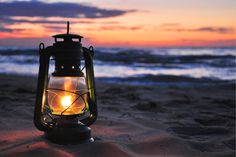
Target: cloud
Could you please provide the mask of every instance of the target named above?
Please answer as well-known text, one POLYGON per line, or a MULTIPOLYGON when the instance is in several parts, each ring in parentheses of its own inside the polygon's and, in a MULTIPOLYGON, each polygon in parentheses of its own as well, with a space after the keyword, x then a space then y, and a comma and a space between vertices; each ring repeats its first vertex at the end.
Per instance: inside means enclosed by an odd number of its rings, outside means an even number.
POLYGON ((40 24, 44 27, 51 30, 58 31, 62 30, 62 27, 59 25, 65 23, 65 19, 69 19, 71 23, 88 24, 92 24, 96 22, 92 19, 107 18, 112 17, 121 16, 127 13, 133 12, 136 10, 128 10, 110 9, 106 9, 97 7, 82 3, 60 2, 48 3, 40 1, 11 1, 0 1, 0 32, 10 33, 14 31, 14 32, 19 31, 23 31, 24 29, 13 29, 7 26, 13 24, 29 23, 32 24, 40 24))
MULTIPOLYGON (((1 18, 0 16, 0 22, 7 24, 18 23, 24 23, 41 24, 65 24, 65 21, 63 20, 49 20, 45 18, 37 18, 37 20, 33 20, 26 17, 22 17, 18 19, 10 17, 8 18, 3 18, 5 17, 1 18)), ((86 24, 90 24, 95 23, 94 21, 90 20, 81 20, 71 19, 73 20, 69 22, 71 23, 75 23, 86 24)))
POLYGON ((2 17, 9 16, 18 16, 39 17, 72 17, 77 18, 75 17, 96 18, 100 18, 118 16, 126 14, 124 13, 130 12, 130 11, 110 9, 103 9, 92 6, 87 6, 82 4, 68 3, 64 3, 60 2, 56 3, 47 3, 36 1, 25 1, 19 2, 15 1, 15 2, 4 3, 0 2, 1 10, 0 9, 0 14, 2 17))
POLYGON ((212 40, 196 39, 183 39, 179 40, 184 44, 182 45, 200 46, 206 46, 221 47, 235 47, 236 45, 236 39, 218 39, 212 40))
POLYGON ((179 26, 181 24, 179 23, 164 23, 159 26, 161 27, 170 27, 179 26))
POLYGON ((7 24, 18 23, 34 23, 38 24, 36 23, 41 24, 63 24, 66 22, 64 21, 59 21, 55 20, 55 21, 43 19, 42 20, 38 20, 22 19, 16 19, 9 17, 1 17, 0 15, 0 22, 3 23, 7 24))
POLYGON ((214 32, 226 34, 224 33, 232 33, 233 31, 233 29, 232 28, 220 27, 201 27, 193 30, 194 31, 209 32, 214 32))
POLYGON ((140 26, 133 26, 129 27, 117 25, 118 26, 103 26, 98 29, 101 30, 138 30, 143 28, 140 26))
POLYGON ((4 26, 0 26, 0 32, 12 32, 12 29, 5 28, 4 26))
POLYGON ((99 7, 84 5, 86 4, 70 3, 62 2, 52 3, 48 3, 37 1, 11 1, 9 2, 0 2, 1 9, 0 10, 0 22, 8 24, 9 23, 19 23, 23 22, 38 23, 46 23, 57 24, 64 23, 64 21, 51 21, 46 19, 47 18, 53 17, 72 18, 86 18, 90 19, 97 18, 105 18, 119 16, 123 15, 127 13, 135 11, 136 10, 127 10, 109 9, 97 8, 99 7), (34 20, 34 21, 26 19, 14 19, 10 17, 29 17, 29 19, 35 17, 40 17, 45 18, 45 20, 34 20))
POLYGON ((207 32, 218 33, 225 34, 229 34, 234 32, 234 29, 233 28, 225 27, 207 27, 191 28, 179 28, 181 27, 177 28, 169 27, 168 28, 164 28, 165 31, 169 31, 184 32, 207 32))

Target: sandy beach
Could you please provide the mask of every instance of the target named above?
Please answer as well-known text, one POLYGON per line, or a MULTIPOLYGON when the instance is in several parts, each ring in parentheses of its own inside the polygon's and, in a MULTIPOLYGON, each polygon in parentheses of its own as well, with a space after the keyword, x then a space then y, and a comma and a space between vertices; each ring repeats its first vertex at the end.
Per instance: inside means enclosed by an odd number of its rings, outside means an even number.
POLYGON ((98 120, 91 127, 93 136, 96 141, 84 144, 75 144, 61 145, 52 143, 44 138, 44 133, 37 130, 33 124, 33 112, 35 99, 36 81, 36 77, 9 75, 0 75, 0 156, 3 157, 63 157, 90 157, 94 156, 105 157, 142 157, 147 156, 154 157, 235 157, 235 84, 228 82, 218 83, 190 86, 148 86, 126 85, 96 81, 97 88, 98 106, 98 120))

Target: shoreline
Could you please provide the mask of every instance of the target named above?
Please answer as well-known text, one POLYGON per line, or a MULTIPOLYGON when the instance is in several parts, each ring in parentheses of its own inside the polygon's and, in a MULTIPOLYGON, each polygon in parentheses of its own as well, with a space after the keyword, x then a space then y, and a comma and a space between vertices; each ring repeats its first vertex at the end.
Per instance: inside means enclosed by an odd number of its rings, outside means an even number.
POLYGON ((230 156, 234 157, 235 151, 235 83, 224 83, 201 86, 158 86, 132 85, 112 83, 106 83, 96 80, 98 105, 98 120, 91 127, 93 136, 96 142, 79 145, 58 145, 44 139, 43 132, 38 131, 33 124, 33 113, 35 97, 36 83, 37 79, 33 76, 0 75, 0 156, 19 157, 36 156, 55 156, 59 157, 66 156, 70 157, 77 156, 111 156, 118 157, 122 156, 126 157, 137 156, 166 156, 197 157, 201 156, 206 157, 217 157, 230 156))

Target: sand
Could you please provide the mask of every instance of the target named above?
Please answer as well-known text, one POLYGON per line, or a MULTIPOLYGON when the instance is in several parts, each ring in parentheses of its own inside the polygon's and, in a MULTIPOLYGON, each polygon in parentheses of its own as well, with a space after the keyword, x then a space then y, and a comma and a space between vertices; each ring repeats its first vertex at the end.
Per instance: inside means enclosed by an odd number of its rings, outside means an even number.
POLYGON ((235 157, 235 85, 232 83, 222 83, 205 85, 185 86, 146 86, 124 85, 112 83, 106 83, 97 81, 97 92, 99 117, 95 124, 91 126, 93 136, 96 141, 84 144, 55 144, 45 139, 44 133, 37 130, 33 124, 33 113, 35 97, 36 82, 36 78, 27 76, 0 75, 0 156, 3 157, 71 157, 93 157, 97 156, 108 157, 141 157, 145 156, 156 157, 235 157))

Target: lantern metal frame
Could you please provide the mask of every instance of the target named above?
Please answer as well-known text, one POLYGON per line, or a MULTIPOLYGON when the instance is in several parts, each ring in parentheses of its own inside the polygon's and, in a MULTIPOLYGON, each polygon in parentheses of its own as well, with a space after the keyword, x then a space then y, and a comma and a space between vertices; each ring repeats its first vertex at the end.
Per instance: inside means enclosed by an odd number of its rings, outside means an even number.
MULTIPOLYGON (((39 69, 37 86, 36 99, 34 113, 34 123, 36 128, 47 133, 52 131, 56 126, 52 123, 48 123, 44 121, 45 111, 45 105, 49 74, 48 76, 50 62, 50 58, 55 58, 55 71, 51 74, 54 76, 84 76, 82 71, 85 67, 86 74, 85 78, 88 92, 88 99, 89 115, 78 121, 83 125, 79 125, 79 127, 84 126, 88 127, 96 121, 97 117, 97 111, 96 92, 94 75, 93 62, 94 48, 91 46, 88 48, 82 46, 81 41, 83 37, 79 35, 69 34, 69 22, 67 22, 67 34, 60 34, 53 36, 55 39, 55 43, 51 46, 45 47, 43 43, 40 43, 39 48, 39 69), (69 66, 73 65, 74 69, 66 69, 60 70, 60 66, 62 65, 69 66), (84 68, 80 69, 81 60, 82 56, 84 60, 84 68), (63 41, 59 41, 59 39, 63 39, 63 41)), ((75 117, 81 117, 81 115, 74 115, 68 116, 64 115, 60 117, 66 118, 75 117)), ((78 128, 77 123, 75 124, 78 128)))

